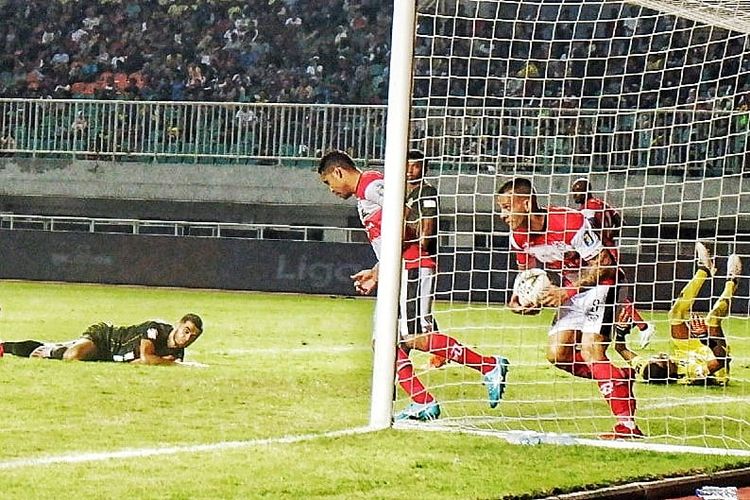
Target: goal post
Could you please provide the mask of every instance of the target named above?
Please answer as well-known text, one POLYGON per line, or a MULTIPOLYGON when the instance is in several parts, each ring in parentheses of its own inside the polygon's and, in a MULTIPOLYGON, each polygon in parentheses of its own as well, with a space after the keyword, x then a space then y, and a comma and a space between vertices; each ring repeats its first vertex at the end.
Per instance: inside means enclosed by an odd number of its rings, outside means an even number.
POLYGON ((387 428, 391 425, 396 341, 398 326, 398 309, 401 278, 401 252, 405 182, 405 174, 409 129, 409 115, 412 77, 412 59, 415 18, 415 0, 394 1, 394 9, 391 46, 399 48, 391 53, 390 67, 388 117, 386 132, 383 215, 382 220, 382 232, 384 236, 379 264, 379 281, 376 306, 376 321, 374 327, 374 355, 370 427, 377 429, 387 428))
MULTIPOLYGON (((662 352, 674 355, 667 312, 695 273, 695 241, 706 241, 716 254, 717 274, 705 281, 690 310, 707 314, 725 289, 728 255, 737 253, 745 264, 723 326, 731 354, 731 382, 724 386, 635 383, 638 424, 648 437, 632 446, 750 455, 750 337, 748 291, 750 268, 750 51, 750 8, 742 2, 681 0, 617 2, 602 0, 570 2, 551 0, 429 0, 417 2, 413 43, 396 42, 395 33, 405 34, 403 3, 395 2, 390 91, 406 81, 402 51, 408 50, 414 68, 410 99, 405 105, 397 93, 389 96, 386 174, 405 158, 405 144, 388 148, 396 132, 425 154, 429 181, 439 189, 440 211, 436 317, 441 331, 480 351, 509 357, 511 369, 506 393, 498 408, 488 408, 480 379, 470 370, 451 363, 435 369, 426 354, 411 352, 416 373, 435 395, 443 411, 437 421, 409 423, 412 427, 485 433, 528 442, 598 443, 597 436, 612 428, 613 419, 595 384, 554 368, 544 357, 552 310, 531 318, 511 314, 505 306, 515 273, 515 261, 508 244, 508 229, 498 218, 494 198, 501 183, 518 176, 532 179, 542 204, 575 207, 570 191, 573 180, 586 177, 594 194, 620 210, 625 220, 619 242, 621 264, 633 285, 632 299, 657 332, 648 348, 639 349, 636 330, 629 337, 629 348, 645 358, 662 352), (390 128, 395 120, 408 124, 408 133, 390 128)), ((398 284, 394 278, 386 291, 380 283, 376 337, 396 328, 380 323, 382 308, 395 306, 398 284)), ((384 241, 401 242, 401 224, 383 233, 384 241)), ((627 366, 610 345, 608 356, 617 366, 627 366)), ((396 409, 409 402, 397 391, 396 409)), ((389 200, 401 209, 404 198, 389 200)))

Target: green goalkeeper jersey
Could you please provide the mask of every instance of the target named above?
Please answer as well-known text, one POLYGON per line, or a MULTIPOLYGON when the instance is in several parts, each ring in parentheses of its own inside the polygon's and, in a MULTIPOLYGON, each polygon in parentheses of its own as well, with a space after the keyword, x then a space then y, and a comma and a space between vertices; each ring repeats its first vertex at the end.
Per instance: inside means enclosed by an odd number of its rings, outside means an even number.
MULTIPOLYGON (((438 193, 436 188, 425 181, 421 181, 420 185, 407 194, 405 204, 409 210, 406 219, 407 224, 416 225, 423 219, 435 219, 437 230, 438 206, 438 193)), ((425 249, 429 255, 434 256, 437 254, 437 239, 433 234, 428 239, 428 248, 425 249)))
POLYGON ((184 357, 184 348, 169 348, 167 344, 169 335, 173 327, 169 324, 158 321, 148 321, 137 325, 119 327, 103 323, 92 325, 82 336, 89 339, 97 346, 98 354, 97 358, 102 361, 129 362, 139 358, 141 341, 145 339, 154 343, 156 356, 171 356, 182 361, 184 357))

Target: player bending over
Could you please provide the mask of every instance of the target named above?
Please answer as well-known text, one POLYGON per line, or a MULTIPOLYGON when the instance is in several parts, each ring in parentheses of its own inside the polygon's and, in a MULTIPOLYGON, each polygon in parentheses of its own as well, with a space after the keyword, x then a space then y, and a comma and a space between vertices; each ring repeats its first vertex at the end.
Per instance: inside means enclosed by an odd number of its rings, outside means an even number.
POLYGON ((158 364, 162 365, 180 363, 184 358, 184 350, 189 346, 202 334, 203 326, 201 318, 193 313, 184 315, 175 326, 159 321, 148 321, 137 325, 120 327, 102 323, 91 325, 78 339, 62 343, 50 343, 33 340, 0 343, 0 347, 6 353, 24 357, 33 357, 64 360, 124 362, 153 365, 158 364))
POLYGON ((689 314, 692 306, 706 279, 716 273, 710 251, 699 241, 696 245, 698 269, 675 301, 668 315, 671 334, 671 354, 662 353, 646 358, 639 356, 627 348, 625 337, 631 328, 615 327, 616 334, 615 349, 635 370, 637 374, 642 380, 652 383, 672 383, 701 385, 706 384, 726 385, 729 381, 729 366, 731 360, 722 326, 722 322, 729 312, 731 298, 735 292, 742 269, 741 259, 735 254, 730 255, 727 262, 727 278, 723 292, 705 318, 699 314, 689 314))
MULTIPOLYGON (((500 356, 485 356, 463 345, 451 337, 438 332, 433 322, 429 324, 433 331, 423 328, 417 305, 419 288, 409 284, 408 277, 423 268, 435 269, 435 261, 411 234, 404 238, 402 258, 403 267, 400 303, 400 339, 396 351, 396 377, 399 384, 411 399, 410 405, 396 416, 396 420, 411 419, 423 421, 437 419, 440 414, 439 404, 416 376, 409 355, 411 348, 437 355, 480 372, 487 389, 490 407, 495 408, 503 396, 508 368, 508 360, 500 356)), ((356 167, 351 157, 343 151, 330 151, 321 158, 318 170, 321 182, 328 186, 331 192, 342 199, 356 198, 359 215, 375 253, 379 260, 381 241, 381 222, 384 188, 383 175, 375 171, 362 171, 356 167)), ((357 291, 362 294, 370 294, 376 289, 378 281, 378 268, 377 263, 373 268, 364 270, 352 276, 357 291)))
MULTIPOLYGON (((548 334, 547 360, 556 367, 579 377, 594 379, 617 421, 613 432, 600 436, 607 439, 639 437, 643 435, 634 421, 636 402, 633 392, 630 369, 621 369, 613 365, 606 355, 614 317, 617 270, 617 262, 591 227, 587 219, 581 212, 565 207, 540 207, 531 181, 524 178, 516 178, 503 184, 498 191, 497 202, 501 218, 510 228, 510 247, 515 252, 518 269, 525 270, 544 264, 546 268, 561 273, 561 287, 551 285, 542 297, 541 305, 558 308, 548 334)), ((513 312, 520 314, 538 313, 540 309, 520 306, 517 294, 513 294, 508 305, 513 312)))
MULTIPOLYGON (((604 200, 593 195, 591 191, 589 181, 583 177, 574 181, 571 187, 573 201, 577 204, 601 239, 604 246, 609 249, 615 259, 619 260, 619 239, 622 226, 622 218, 620 214, 615 208, 608 204, 604 200)), ((644 321, 632 300, 632 287, 627 278, 624 269, 620 267, 618 273, 618 294, 617 301, 619 308, 625 310, 623 318, 631 321, 640 331, 639 339, 640 347, 644 348, 648 346, 655 330, 653 325, 644 321)), ((622 315, 618 314, 618 318, 622 315)))

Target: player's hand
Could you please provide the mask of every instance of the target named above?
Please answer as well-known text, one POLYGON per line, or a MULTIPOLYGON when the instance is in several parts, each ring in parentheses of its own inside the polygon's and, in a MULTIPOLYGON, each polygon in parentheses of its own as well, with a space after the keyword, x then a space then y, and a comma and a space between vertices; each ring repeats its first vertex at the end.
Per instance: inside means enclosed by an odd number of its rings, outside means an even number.
POLYGON ((550 285, 542 296, 540 301, 542 306, 552 307, 556 308, 563 304, 568 298, 568 294, 566 290, 562 288, 558 287, 554 285, 550 285))
POLYGON ((692 337, 702 338, 707 336, 708 332, 708 328, 705 322, 705 318, 701 315, 696 313, 693 313, 689 322, 690 333, 692 337))
POLYGON ((350 276, 354 283, 355 290, 362 295, 369 295, 376 289, 378 280, 378 274, 376 269, 367 269, 359 272, 351 276, 350 276))
POLYGON ((523 315, 536 315, 540 313, 542 309, 538 306, 532 306, 530 307, 521 305, 516 294, 513 294, 508 304, 508 306, 513 313, 523 315))

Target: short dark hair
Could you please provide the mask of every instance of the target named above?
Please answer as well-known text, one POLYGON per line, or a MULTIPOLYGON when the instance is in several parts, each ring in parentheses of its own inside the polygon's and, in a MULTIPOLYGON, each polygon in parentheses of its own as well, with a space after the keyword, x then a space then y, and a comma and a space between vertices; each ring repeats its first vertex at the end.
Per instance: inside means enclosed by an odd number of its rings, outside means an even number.
POLYGON ((578 178, 573 182, 571 186, 571 190, 576 193, 583 193, 588 194, 590 191, 590 184, 587 178, 578 178))
POLYGON ((412 149, 408 151, 407 158, 409 160, 420 160, 420 161, 425 159, 425 157, 422 151, 416 149, 412 149))
POLYGON ((201 318, 196 314, 192 313, 188 313, 181 318, 180 323, 184 323, 188 321, 192 322, 198 330, 202 333, 203 331, 203 323, 201 318))
POLYGON ((321 159, 317 170, 318 174, 323 174, 335 167, 343 167, 349 169, 357 169, 354 162, 350 155, 343 151, 339 150, 333 150, 326 153, 321 159))
POLYGON ((506 194, 510 193, 521 194, 536 196, 536 193, 531 181, 526 178, 519 177, 510 180, 501 185, 498 191, 498 194, 506 194))
POLYGON ((642 378, 649 383, 659 383, 666 384, 671 375, 671 378, 675 378, 677 374, 670 373, 669 359, 659 359, 653 359, 647 362, 642 371, 642 378))

